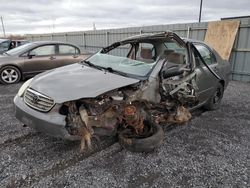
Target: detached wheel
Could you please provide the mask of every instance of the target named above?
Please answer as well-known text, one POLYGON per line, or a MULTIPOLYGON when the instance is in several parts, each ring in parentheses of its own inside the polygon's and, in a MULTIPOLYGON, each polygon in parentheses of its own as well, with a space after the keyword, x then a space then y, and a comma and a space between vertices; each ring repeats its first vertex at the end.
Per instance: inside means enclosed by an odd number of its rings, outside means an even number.
POLYGON ((221 101, 223 97, 224 92, 224 88, 222 84, 220 83, 218 83, 217 87, 213 95, 204 106, 205 109, 208 110, 215 110, 219 108, 221 104, 221 101))
POLYGON ((20 81, 21 77, 21 73, 18 68, 17 68, 13 66, 6 66, 0 69, 0 82, 4 84, 9 84, 18 83, 20 81))
POLYGON ((136 152, 149 152, 160 146, 163 141, 164 135, 163 129, 162 129, 160 125, 147 121, 145 121, 144 125, 150 126, 150 132, 153 132, 145 137, 143 136, 135 136, 132 131, 133 130, 127 129, 126 129, 120 132, 120 133, 118 136, 120 145, 124 148, 131 151, 136 152))

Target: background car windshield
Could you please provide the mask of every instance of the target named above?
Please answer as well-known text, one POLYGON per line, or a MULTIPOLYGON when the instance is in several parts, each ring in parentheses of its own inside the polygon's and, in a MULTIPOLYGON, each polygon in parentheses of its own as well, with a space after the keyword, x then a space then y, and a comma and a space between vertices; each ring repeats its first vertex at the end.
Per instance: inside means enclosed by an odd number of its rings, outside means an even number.
POLYGON ((10 42, 11 41, 3 41, 5 42, 1 42, 0 45, 0 51, 4 50, 8 50, 10 42))
POLYGON ((27 49, 30 49, 28 48, 34 45, 32 43, 28 43, 26 44, 25 44, 15 48, 8 51, 7 52, 8 55, 18 55, 22 53, 26 52, 27 49))
POLYGON ((112 50, 105 54, 100 52, 94 55, 87 60, 94 64, 105 68, 109 67, 115 70, 129 74, 139 76, 145 76, 150 72, 155 63, 153 56, 149 54, 152 52, 154 53, 154 47, 152 44, 146 43, 138 43, 137 45, 133 44, 133 46, 129 44, 123 45, 116 48, 112 50))

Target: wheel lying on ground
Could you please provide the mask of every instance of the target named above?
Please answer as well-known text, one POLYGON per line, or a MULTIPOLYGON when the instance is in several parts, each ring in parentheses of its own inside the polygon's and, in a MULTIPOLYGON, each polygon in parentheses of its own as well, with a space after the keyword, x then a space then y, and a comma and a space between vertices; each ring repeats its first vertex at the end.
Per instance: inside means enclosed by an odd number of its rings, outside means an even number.
POLYGON ((223 97, 224 89, 223 85, 220 83, 219 82, 214 93, 212 96, 204 106, 205 109, 208 110, 215 110, 219 108, 221 104, 221 101, 223 97))
POLYGON ((13 66, 5 66, 0 69, 0 82, 3 84, 9 84, 18 83, 20 81, 21 77, 21 73, 18 68, 17 68, 13 66))
POLYGON ((153 123, 149 121, 144 121, 144 125, 148 127, 149 127, 151 133, 146 136, 141 136, 137 135, 137 137, 133 132, 133 130, 129 129, 124 129, 124 130, 120 132, 118 136, 120 145, 124 148, 131 151, 136 152, 149 152, 160 146, 163 141, 164 135, 164 133, 162 128, 160 125, 153 123))

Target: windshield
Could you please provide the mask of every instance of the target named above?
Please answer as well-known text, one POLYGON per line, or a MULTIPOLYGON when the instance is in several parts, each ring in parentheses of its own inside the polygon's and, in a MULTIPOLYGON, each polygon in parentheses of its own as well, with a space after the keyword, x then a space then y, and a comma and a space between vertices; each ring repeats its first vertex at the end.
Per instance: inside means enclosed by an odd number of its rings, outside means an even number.
POLYGON ((32 43, 28 43, 26 44, 25 44, 10 50, 6 52, 6 54, 11 55, 18 55, 22 53, 26 52, 26 50, 30 48, 30 47, 34 45, 32 43))
POLYGON ((0 40, 0 51, 7 51, 9 48, 10 41, 9 40, 5 40, 5 41, 0 40))
POLYGON ((110 47, 111 50, 108 51, 104 50, 95 54, 88 59, 89 62, 100 67, 111 69, 113 70, 131 75, 139 76, 143 77, 147 75, 152 69, 156 62, 155 58, 156 58, 155 48, 153 44, 149 43, 134 43, 132 44, 127 44, 119 46, 115 48, 110 47))

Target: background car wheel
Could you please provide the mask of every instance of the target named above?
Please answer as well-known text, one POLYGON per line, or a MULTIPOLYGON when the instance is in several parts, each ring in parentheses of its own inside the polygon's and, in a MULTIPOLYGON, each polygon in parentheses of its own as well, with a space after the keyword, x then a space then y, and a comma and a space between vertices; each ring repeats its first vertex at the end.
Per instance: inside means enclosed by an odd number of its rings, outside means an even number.
POLYGON ((224 88, 222 84, 220 83, 218 83, 217 87, 213 95, 204 106, 205 109, 208 110, 215 110, 219 108, 221 103, 222 97, 223 99, 224 88))
POLYGON ((4 84, 10 84, 17 83, 19 82, 21 78, 21 74, 18 68, 17 68, 13 66, 6 66, 0 69, 0 82, 4 84))
POLYGON ((124 148, 131 151, 136 152, 149 152, 160 146, 163 141, 164 135, 164 134, 163 130, 161 126, 148 121, 144 123, 149 123, 152 129, 152 134, 147 137, 139 137, 141 136, 135 137, 131 136, 131 131, 133 130, 127 129, 126 129, 120 132, 118 136, 120 145, 124 148))

